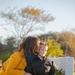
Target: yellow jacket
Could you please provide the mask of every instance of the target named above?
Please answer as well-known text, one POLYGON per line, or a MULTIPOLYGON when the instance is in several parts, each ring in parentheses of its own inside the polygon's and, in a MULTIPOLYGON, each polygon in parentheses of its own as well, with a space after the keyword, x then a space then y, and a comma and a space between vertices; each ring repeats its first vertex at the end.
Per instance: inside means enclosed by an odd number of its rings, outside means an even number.
POLYGON ((23 50, 20 52, 16 52, 12 54, 8 60, 4 62, 2 66, 2 70, 0 71, 0 75, 24 75, 25 73, 24 69, 26 66, 27 65, 26 60, 23 55, 24 55, 24 51, 23 50))

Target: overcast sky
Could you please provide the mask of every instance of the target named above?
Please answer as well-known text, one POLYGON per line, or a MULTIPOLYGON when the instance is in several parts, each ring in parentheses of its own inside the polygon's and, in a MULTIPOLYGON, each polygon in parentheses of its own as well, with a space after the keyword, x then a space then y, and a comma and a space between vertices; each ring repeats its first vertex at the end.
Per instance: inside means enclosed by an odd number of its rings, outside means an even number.
MULTIPOLYGON (((55 17, 55 20, 52 22, 48 24, 50 25, 46 25, 46 29, 45 32, 51 31, 56 32, 60 32, 64 30, 70 30, 71 28, 75 28, 75 0, 0 0, 0 11, 7 9, 9 7, 14 8, 12 7, 22 8, 28 6, 35 6, 37 8, 41 8, 45 10, 46 12, 51 13, 51 15, 55 17)), ((6 36, 6 34, 4 30, 3 31, 3 27, 0 26, 0 36, 6 36)), ((2 24, 4 22, 3 19, 0 18, 0 24, 2 24)))

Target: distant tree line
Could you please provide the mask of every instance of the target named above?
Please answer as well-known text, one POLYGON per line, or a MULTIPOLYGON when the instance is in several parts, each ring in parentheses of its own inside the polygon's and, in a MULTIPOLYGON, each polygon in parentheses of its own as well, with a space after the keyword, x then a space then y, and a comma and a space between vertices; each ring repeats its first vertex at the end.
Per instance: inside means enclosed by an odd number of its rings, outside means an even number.
MULTIPOLYGON (((47 34, 42 34, 42 35, 38 36, 41 39, 41 41, 45 41, 45 42, 48 42, 48 40, 54 40, 54 42, 52 42, 52 45, 54 45, 56 47, 58 45, 58 47, 63 51, 64 54, 64 56, 71 56, 75 58, 75 54, 74 53, 75 53, 75 34, 71 32, 61 32, 61 33, 47 33, 47 34), (54 45, 54 44, 57 44, 57 45, 54 45), (59 43, 57 44, 57 43, 59 43), (58 45, 58 44, 60 44, 58 45), (60 45, 60 47, 59 46, 60 45)), ((17 49, 18 46, 20 44, 20 40, 17 40, 16 38, 13 37, 10 37, 5 40, 4 43, 0 42, 0 56, 5 53, 5 54, 8 53, 9 56, 9 53, 12 54, 16 48, 17 49), (8 52, 10 52, 8 53, 8 52)), ((51 49, 55 49, 56 50, 55 48, 50 47, 51 49)), ((57 55, 57 53, 55 55, 57 55)), ((1 56, 0 59, 1 59, 1 56)), ((58 48, 57 48, 58 49, 58 48)), ((5 56, 6 57, 6 56, 5 56)))
POLYGON ((14 49, 18 48, 17 47, 17 43, 16 38, 12 37, 10 37, 6 39, 5 38, 4 43, 0 42, 0 55, 3 53, 7 52, 11 52, 12 53, 14 49))

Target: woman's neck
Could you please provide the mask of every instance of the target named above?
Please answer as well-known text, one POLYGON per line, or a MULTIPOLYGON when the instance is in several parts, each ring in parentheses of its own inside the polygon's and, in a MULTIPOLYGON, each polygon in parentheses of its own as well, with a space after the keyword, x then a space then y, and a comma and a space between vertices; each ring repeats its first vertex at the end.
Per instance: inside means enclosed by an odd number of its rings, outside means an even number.
POLYGON ((39 55, 38 56, 42 61, 44 57, 43 57, 39 55))

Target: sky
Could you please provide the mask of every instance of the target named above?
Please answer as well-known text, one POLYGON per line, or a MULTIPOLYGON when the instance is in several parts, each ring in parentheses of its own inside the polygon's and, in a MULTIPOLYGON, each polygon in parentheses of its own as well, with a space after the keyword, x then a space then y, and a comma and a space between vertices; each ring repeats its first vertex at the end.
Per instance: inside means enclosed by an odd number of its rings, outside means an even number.
MULTIPOLYGON (((46 33, 50 31, 53 32, 60 32, 72 29, 73 28, 75 28, 75 0, 0 0, 0 11, 2 11, 6 9, 6 11, 8 7, 14 8, 13 7, 21 8, 29 6, 33 6, 34 7, 35 6, 37 8, 41 8, 52 15, 53 17, 54 15, 55 19, 54 21, 49 23, 49 24, 45 26, 45 30, 44 33, 46 33)), ((4 30, 2 26, 0 26, 0 37, 4 37, 8 35, 7 34, 4 30)), ((0 20, 0 24, 3 24, 4 21, 1 17, 0 20)), ((10 34, 9 32, 8 34, 10 34)))

